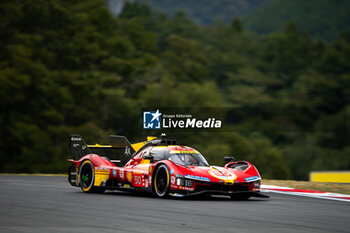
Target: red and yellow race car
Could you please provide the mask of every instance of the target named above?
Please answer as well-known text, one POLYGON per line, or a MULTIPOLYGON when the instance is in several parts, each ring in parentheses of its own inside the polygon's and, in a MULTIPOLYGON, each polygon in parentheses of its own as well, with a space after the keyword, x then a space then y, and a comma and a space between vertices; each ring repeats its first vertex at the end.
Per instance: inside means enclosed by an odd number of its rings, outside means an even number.
POLYGON ((227 164, 223 167, 209 165, 205 158, 196 150, 190 147, 181 145, 176 145, 176 141, 169 139, 163 134, 160 138, 152 137, 147 137, 147 141, 131 144, 125 136, 110 136, 111 141, 110 145, 87 145, 81 136, 77 135, 71 135, 70 141, 71 151, 73 158, 68 160, 73 163, 69 170, 68 180, 71 185, 80 187, 85 192, 96 192, 101 193, 107 190, 132 190, 150 192, 159 197, 176 196, 184 196, 202 194, 229 195, 234 199, 247 199, 252 196, 259 197, 268 197, 261 193, 260 186, 261 177, 255 166, 246 161, 241 161, 233 162, 233 157, 224 157, 227 164), (95 149, 100 150, 101 153, 91 153, 95 149))

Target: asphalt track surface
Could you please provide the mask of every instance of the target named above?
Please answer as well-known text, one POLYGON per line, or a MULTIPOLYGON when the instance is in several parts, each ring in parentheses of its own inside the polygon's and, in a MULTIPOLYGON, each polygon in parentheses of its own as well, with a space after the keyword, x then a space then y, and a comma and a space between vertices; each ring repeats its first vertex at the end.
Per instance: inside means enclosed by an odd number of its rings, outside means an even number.
POLYGON ((255 198, 245 201, 234 201, 225 197, 214 197, 203 200, 198 198, 185 199, 159 199, 143 194, 109 191, 103 194, 85 194, 79 188, 70 186, 65 177, 25 176, 0 175, 0 232, 83 232, 87 233, 94 232, 182 232, 273 232, 350 232, 350 204, 345 202, 271 193, 271 199, 261 199, 255 198))

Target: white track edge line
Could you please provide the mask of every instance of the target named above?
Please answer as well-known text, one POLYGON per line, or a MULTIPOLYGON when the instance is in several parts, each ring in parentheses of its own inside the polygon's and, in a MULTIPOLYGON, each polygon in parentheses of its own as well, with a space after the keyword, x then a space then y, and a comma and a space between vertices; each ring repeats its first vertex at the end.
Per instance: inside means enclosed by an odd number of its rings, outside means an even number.
POLYGON ((264 191, 277 193, 282 194, 292 195, 299 196, 315 198, 331 200, 335 200, 340 201, 350 202, 350 200, 348 199, 343 199, 339 197, 338 198, 334 197, 333 199, 333 197, 329 197, 321 196, 312 195, 305 193, 288 192, 279 191, 273 190, 264 189, 264 191))

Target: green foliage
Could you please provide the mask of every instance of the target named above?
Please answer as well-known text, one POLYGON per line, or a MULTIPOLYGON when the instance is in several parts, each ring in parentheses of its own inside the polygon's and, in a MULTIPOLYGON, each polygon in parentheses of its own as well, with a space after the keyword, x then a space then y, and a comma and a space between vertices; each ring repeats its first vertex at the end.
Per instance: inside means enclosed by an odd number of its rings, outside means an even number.
POLYGON ((244 30, 240 20, 236 17, 232 20, 231 24, 231 28, 236 32, 242 32, 244 30))
POLYGON ((183 38, 175 35, 170 35, 166 40, 168 44, 165 52, 162 57, 164 60, 165 69, 175 76, 177 82, 199 82, 204 79, 207 79, 208 74, 206 67, 208 61, 203 53, 200 48, 199 44, 195 41, 188 39, 183 38))
POLYGON ((254 136, 250 139, 253 146, 253 152, 249 157, 248 155, 248 160, 252 161, 253 165, 254 163, 265 178, 288 179, 290 176, 290 172, 284 162, 285 160, 283 153, 278 149, 272 146, 272 144, 270 140, 266 138, 262 137, 258 137, 254 136))
POLYGON ((201 23, 206 25, 211 24, 218 20, 229 22, 235 17, 243 16, 252 14, 256 9, 265 5, 272 0, 246 0, 242 1, 222 0, 218 0, 214 1, 210 0, 188 0, 184 1, 168 0, 138 0, 138 2, 145 2, 149 4, 152 9, 159 11, 164 11, 171 17, 175 15, 177 10, 182 9, 191 18, 197 22, 201 23))
POLYGON ((282 30, 289 21, 292 20, 304 31, 308 31, 311 36, 328 40, 334 40, 341 31, 350 31, 350 22, 348 17, 350 9, 350 2, 346 0, 310 0, 306 1, 300 0, 274 0, 276 1, 271 1, 263 7, 260 8, 253 14, 246 18, 245 24, 249 29, 261 34, 266 34, 282 30))
POLYGON ((121 13, 119 16, 119 18, 125 18, 144 17, 148 17, 152 14, 148 5, 144 3, 134 3, 127 1, 124 5, 121 13))
POLYGON ((179 84, 175 77, 176 76, 166 76, 159 81, 159 82, 148 85, 146 89, 142 92, 141 96, 142 106, 155 107, 169 107, 167 106, 176 107, 199 107, 203 106, 208 107, 215 107, 221 105, 221 96, 219 91, 215 85, 210 82, 206 82, 202 84, 194 83, 190 83, 180 82, 179 84))
MULTIPOLYGON (((80 134, 89 142, 108 143, 108 134, 123 134, 133 141, 142 139, 140 116, 142 107, 237 107, 282 106, 286 108, 305 108, 309 110, 300 115, 291 113, 288 117, 297 121, 307 120, 308 125, 293 126, 296 131, 271 133, 267 132, 253 133, 227 132, 209 133, 205 132, 185 133, 175 133, 171 136, 184 143, 199 149, 213 164, 223 164, 223 156, 233 156, 238 160, 249 160, 257 166, 264 178, 283 178, 306 179, 310 170, 350 169, 349 129, 343 123, 348 121, 350 88, 350 36, 344 32, 332 43, 313 39, 298 26, 298 21, 285 23, 282 30, 268 36, 260 37, 243 27, 239 18, 229 19, 231 24, 226 25, 219 22, 211 26, 199 26, 180 10, 171 19, 160 13, 153 13, 146 4, 135 2, 126 4, 118 19, 111 16, 103 1, 97 0, 78 1, 54 0, 33 1, 1 1, 0 6, 0 138, 0 172, 65 172, 68 165, 64 160, 69 157, 68 139, 70 134, 80 134), (305 134, 306 128, 312 131, 305 134)), ((280 129, 279 122, 267 121, 248 116, 238 126, 248 128, 261 124, 261 128, 280 129)), ((238 3, 244 5, 258 2, 251 0, 238 3)), ((209 5, 216 6, 216 2, 208 1, 209 5)))
POLYGON ((315 38, 320 38, 329 41, 335 40, 339 33, 350 30, 350 22, 349 18, 350 2, 347 0, 310 0, 306 1, 300 0, 246 0, 242 1, 224 0, 188 0, 184 1, 166 0, 136 0, 139 2, 147 2, 153 10, 165 12, 169 17, 173 17, 178 10, 184 11, 191 19, 203 25, 211 25, 219 21, 232 25, 233 19, 238 17, 242 18, 242 22, 244 27, 261 35, 282 31, 286 24, 292 20, 303 31, 308 31, 311 36, 315 38))
POLYGON ((299 33, 294 22, 290 21, 286 27, 284 32, 277 33, 270 36, 267 40, 262 42, 261 59, 261 63, 260 68, 263 72, 267 73, 271 72, 277 74, 282 86, 290 86, 294 81, 295 77, 305 70, 316 57, 317 54, 314 49, 313 43, 307 34, 303 33, 299 33), (303 57, 299 55, 303 53, 303 57))

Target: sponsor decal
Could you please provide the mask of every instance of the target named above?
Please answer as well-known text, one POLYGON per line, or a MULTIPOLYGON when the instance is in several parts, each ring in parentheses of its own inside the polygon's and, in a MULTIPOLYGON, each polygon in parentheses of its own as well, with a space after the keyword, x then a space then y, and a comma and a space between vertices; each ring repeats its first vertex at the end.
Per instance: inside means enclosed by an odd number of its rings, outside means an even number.
POLYGON ((171 151, 170 152, 170 153, 181 154, 181 153, 186 154, 196 154, 200 152, 193 150, 173 150, 171 151))
POLYGON ((159 112, 159 108, 157 111, 147 111, 143 112, 143 128, 146 129, 161 129, 161 116, 163 114, 159 112))
POLYGON ((130 184, 124 184, 123 187, 126 188, 130 188, 131 187, 130 184))
POLYGON ((237 179, 237 176, 232 173, 229 172, 224 170, 219 170, 215 168, 213 168, 213 169, 209 171, 209 174, 214 177, 221 180, 226 181, 224 182, 229 184, 234 182, 233 181, 237 179))
POLYGON ((129 156, 131 155, 131 152, 129 147, 127 146, 126 145, 124 155, 129 156))
POLYGON ((73 137, 72 136, 71 141, 81 141, 81 138, 79 137, 73 137))
POLYGON ((174 172, 174 170, 172 168, 170 171, 170 174, 173 174, 174 172))
POLYGON ((117 170, 115 169, 113 169, 113 176, 116 177, 117 175, 117 170))
POLYGON ((119 174, 121 179, 124 179, 124 170, 120 170, 119 174))
POLYGON ((258 175, 256 175, 254 176, 245 178, 245 181, 248 182, 255 181, 260 179, 258 175))
MULTIPOLYGON (((134 176, 136 174, 143 174, 143 172, 138 170, 134 171, 133 172, 134 176)), ((139 167, 140 169, 140 166, 139 167)), ((141 166, 141 168, 142 168, 142 167, 141 166)))
POLYGON ((107 171, 111 170, 107 167, 96 167, 95 170, 109 170, 107 171))
POLYGON ((149 171, 151 174, 152 170, 152 167, 149 167, 149 171))
POLYGON ((190 187, 187 187, 179 186, 179 189, 187 191, 194 191, 194 188, 190 187))
POLYGON ((208 177, 204 177, 192 175, 185 174, 185 176, 186 178, 198 180, 203 181, 210 182, 211 181, 208 177))
POLYGON ((135 175, 134 178, 135 185, 140 186, 140 185, 144 186, 144 180, 143 180, 141 175, 135 175))
POLYGON ((127 180, 130 182, 132 182, 132 173, 131 172, 127 172, 127 180))
POLYGON ((171 176, 171 184, 174 185, 175 185, 176 180, 175 176, 171 176))

